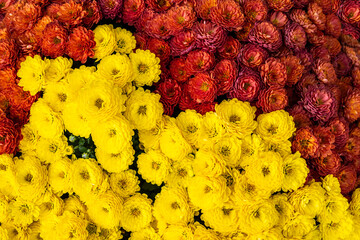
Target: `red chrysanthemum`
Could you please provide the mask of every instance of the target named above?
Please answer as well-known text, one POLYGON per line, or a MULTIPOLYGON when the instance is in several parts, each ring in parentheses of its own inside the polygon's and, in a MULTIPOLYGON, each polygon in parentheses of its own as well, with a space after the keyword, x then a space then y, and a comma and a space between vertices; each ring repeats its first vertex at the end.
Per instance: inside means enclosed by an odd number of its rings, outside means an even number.
POLYGON ((230 60, 226 59, 224 59, 219 62, 216 65, 213 72, 213 77, 215 80, 217 87, 217 95, 221 95, 225 94, 229 92, 233 85, 233 83, 237 75, 237 67, 235 61, 230 60))
POLYGON ((286 71, 287 76, 286 85, 291 86, 297 83, 301 78, 304 70, 304 66, 301 65, 301 62, 299 58, 293 55, 289 55, 281 58, 281 62, 285 65, 286 71))
POLYGON ((215 109, 215 105, 218 103, 214 102, 206 102, 204 103, 195 105, 194 107, 194 111, 195 110, 199 113, 203 115, 207 113, 208 112, 213 111, 214 113, 215 109))
POLYGON ((325 33, 329 34, 327 35, 332 35, 333 37, 338 38, 341 34, 342 27, 340 19, 334 14, 331 14, 326 16, 326 24, 325 33))
POLYGON ((148 6, 150 8, 155 11, 160 12, 162 12, 168 10, 172 5, 172 1, 168 0, 147 0, 146 3, 148 6))
POLYGON ((196 3, 195 9, 197 13, 202 19, 206 20, 210 20, 210 16, 211 8, 217 6, 217 0, 197 0, 196 3))
POLYGON ((349 128, 348 124, 344 118, 335 118, 329 121, 327 126, 329 127, 331 132, 335 135, 335 143, 334 143, 337 149, 339 149, 343 147, 347 141, 349 137, 349 128))
POLYGON ((239 54, 241 47, 241 43, 236 39, 230 36, 228 36, 225 41, 223 45, 219 48, 217 49, 218 53, 218 54, 221 58, 230 59, 235 59, 239 54))
POLYGON ((332 84, 336 83, 337 79, 337 76, 334 67, 330 62, 324 61, 322 59, 318 59, 315 61, 314 68, 315 69, 313 69, 316 74, 318 79, 322 82, 326 84, 332 84))
POLYGON ((308 34, 313 34, 317 32, 318 30, 315 24, 311 22, 305 10, 299 9, 293 9, 290 15, 291 20, 297 23, 304 28, 305 32, 308 34))
POLYGON ((120 12, 121 15, 120 11, 122 7, 123 1, 121 0, 99 0, 98 3, 100 7, 102 12, 105 19, 115 19, 120 12))
POLYGON ((18 52, 15 44, 13 40, 1 39, 0 40, 0 69, 3 69, 7 67, 13 67, 15 63, 17 56, 17 52, 18 52))
POLYGON ((66 54, 72 58, 76 61, 80 61, 84 64, 87 60, 87 58, 92 57, 94 56, 94 52, 93 50, 96 44, 94 40, 94 34, 92 31, 80 26, 81 27, 74 28, 72 32, 69 36, 69 39, 66 46, 66 54))
POLYGON ((171 54, 174 56, 180 56, 188 53, 193 49, 196 47, 196 39, 195 34, 192 30, 187 30, 177 34, 172 38, 171 39, 169 44, 171 49, 171 54))
POLYGON ((325 176, 331 174, 336 175, 339 171, 341 166, 341 162, 342 160, 339 155, 339 154, 335 152, 331 152, 330 154, 325 156, 321 156, 315 160, 315 166, 320 176, 325 176))
POLYGON ((207 71, 211 69, 214 63, 215 59, 214 55, 206 51, 200 50, 197 50, 190 52, 187 56, 185 64, 186 72, 190 74, 191 75, 195 73, 203 72, 207 71))
POLYGON ((185 91, 187 91, 192 100, 193 100, 197 103, 200 104, 204 102, 212 102, 215 98, 217 90, 215 81, 211 77, 208 73, 198 73, 187 81, 185 91))
POLYGON ((68 0, 68 1, 61 3, 53 3, 47 7, 47 14, 54 19, 58 20, 61 23, 66 27, 74 27, 80 24, 81 24, 82 20, 87 14, 87 13, 84 9, 82 4, 77 2, 76 0, 68 0))
POLYGON ((324 14, 329 14, 336 13, 338 10, 340 6, 340 0, 315 0, 315 1, 323 10, 324 14))
POLYGON ((310 157, 314 157, 316 154, 319 146, 317 137, 313 134, 313 132, 312 128, 308 127, 304 127, 297 129, 292 140, 292 151, 295 152, 299 151, 300 152, 302 157, 306 159, 310 157))
POLYGON ((226 39, 227 34, 226 32, 222 27, 215 24, 209 21, 200 21, 195 24, 193 30, 195 34, 196 38, 196 43, 197 47, 206 51, 215 52, 217 48, 221 47, 224 43, 226 39))
POLYGON ((325 36, 323 32, 319 30, 318 30, 314 33, 307 34, 307 36, 309 43, 315 46, 320 46, 324 45, 326 40, 325 41, 325 36))
POLYGON ((168 78, 158 84, 157 85, 155 92, 161 95, 160 102, 167 106, 172 106, 167 108, 170 110, 173 109, 174 106, 177 105, 180 99, 181 93, 181 88, 179 84, 174 80, 170 78, 168 78))
POLYGON ((302 8, 306 6, 310 3, 311 0, 293 0, 294 4, 294 8, 302 8))
POLYGON ((269 6, 269 8, 274 9, 276 11, 288 12, 293 6, 293 1, 289 0, 267 0, 267 2, 269 6))
POLYGON ((341 52, 335 57, 332 63, 334 67, 336 73, 339 77, 348 75, 350 72, 352 68, 352 63, 345 53, 341 52))
POLYGON ((347 96, 344 100, 344 114, 346 118, 349 122, 353 122, 359 119, 360 117, 360 89, 358 88, 353 88, 348 92, 347 96))
POLYGON ((13 4, 14 4, 14 0, 0 0, 0 14, 6 13, 7 9, 13 4))
POLYGON ((318 139, 319 146, 317 154, 319 154, 316 156, 323 157, 324 157, 328 155, 331 155, 332 151, 335 147, 334 142, 335 144, 335 135, 332 133, 330 128, 321 126, 318 125, 313 128, 314 135, 316 135, 318 139))
POLYGON ((241 29, 243 25, 245 18, 243 13, 239 4, 232 0, 224 0, 222 1, 218 1, 217 5, 210 9, 210 17, 213 22, 221 26, 230 31, 237 31, 241 29))
POLYGON ((324 14, 320 5, 314 2, 308 5, 308 13, 307 11, 310 20, 318 27, 318 29, 322 31, 325 30, 326 22, 326 15, 324 14))
POLYGON ((295 122, 295 126, 298 130, 298 128, 307 127, 307 126, 310 127, 312 126, 312 122, 308 115, 307 114, 306 110, 300 105, 297 104, 293 106, 288 110, 289 114, 293 117, 294 124, 295 122))
POLYGON ((48 24, 54 21, 53 20, 50 16, 45 15, 37 21, 35 25, 31 30, 31 31, 35 37, 38 43, 39 42, 40 42, 43 35, 43 31, 48 24))
POLYGON ((140 49, 145 50, 147 49, 147 43, 149 38, 145 33, 141 32, 135 32, 134 35, 136 42, 136 49, 140 49))
POLYGON ((302 78, 300 80, 296 85, 296 88, 299 93, 301 93, 309 87, 309 86, 316 85, 319 83, 316 78, 316 75, 315 75, 311 73, 305 73, 307 74, 303 74, 302 78))
POLYGON ((243 6, 245 14, 248 20, 252 22, 264 21, 267 17, 268 9, 265 2, 262 0, 248 0, 247 2, 246 0, 243 6))
POLYGON ((357 174, 355 168, 352 164, 351 164, 341 168, 336 176, 339 181, 341 189, 341 193, 344 194, 350 193, 353 189, 354 190, 357 178, 357 174))
POLYGON ((353 79, 353 83, 355 87, 360 88, 360 68, 356 66, 352 68, 352 70, 351 75, 353 79))
POLYGON ((37 40, 37 39, 32 30, 29 30, 17 35, 14 35, 13 33, 12 37, 14 38, 17 45, 21 53, 25 55, 32 55, 39 54, 39 43, 37 40))
POLYGON ((134 25, 137 20, 139 19, 145 8, 145 5, 144 0, 124 0, 123 3, 122 15, 122 19, 124 22, 125 23, 130 25, 134 25))
POLYGON ((168 21, 168 27, 175 33, 180 31, 184 29, 191 28, 194 23, 196 20, 196 13, 192 7, 186 4, 180 6, 179 5, 175 5, 177 6, 171 8, 166 14, 168 21))
POLYGON ((250 33, 250 32, 253 28, 254 27, 254 23, 253 23, 249 21, 245 21, 243 25, 243 28, 240 30, 235 32, 235 37, 240 41, 248 41, 248 37, 250 33))
POLYGON ((10 119, 6 118, 5 114, 0 115, 0 154, 15 154, 17 151, 19 142, 22 138, 20 127, 15 125, 14 124, 10 119))
POLYGON ((284 109, 288 104, 288 96, 286 91, 284 88, 276 86, 272 86, 267 89, 260 90, 257 103, 256 102, 256 106, 261 108, 263 112, 270 112, 284 109))
POLYGON ((314 61, 312 56, 307 50, 303 50, 301 51, 300 51, 295 54, 300 60, 300 63, 303 67, 304 65, 304 72, 306 72, 310 71, 314 61))
POLYGON ((350 47, 343 45, 343 50, 346 54, 351 60, 353 64, 354 65, 358 67, 360 67, 360 49, 356 48, 350 47))
POLYGON ((267 51, 263 48, 255 44, 248 43, 242 47, 238 56, 238 62, 239 62, 248 67, 254 68, 255 67, 259 66, 264 63, 265 59, 269 56, 268 55, 267 51))
POLYGON ((247 101, 251 102, 255 100, 258 96, 259 91, 261 87, 261 82, 260 77, 257 72, 254 71, 250 69, 245 69, 243 68, 238 77, 234 82, 233 87, 230 91, 228 95, 229 98, 236 98, 242 101, 247 101))
POLYGON ((338 104, 332 93, 329 88, 328 88, 323 85, 311 85, 306 89, 304 89, 303 94, 302 100, 300 103, 313 119, 313 120, 318 121, 321 123, 325 123, 336 114, 336 109, 338 104))
POLYGON ((279 86, 281 87, 285 85, 287 80, 287 71, 286 67, 280 60, 280 59, 275 58, 271 57, 267 59, 266 59, 265 63, 259 67, 261 77, 264 83, 270 86, 279 86))
POLYGON ((43 33, 42 40, 41 38, 40 44, 41 50, 44 55, 47 56, 54 58, 61 56, 65 53, 66 43, 68 39, 68 37, 66 29, 56 22, 52 22, 47 25, 44 30, 43 33))
POLYGON ((187 81, 190 75, 187 71, 187 70, 185 66, 186 59, 184 58, 174 58, 170 63, 169 70, 170 68, 170 73, 171 77, 180 83, 187 81))
POLYGON ((270 18, 270 22, 276 27, 280 29, 281 29, 287 24, 288 20, 288 18, 286 14, 282 12, 276 11, 275 11, 271 14, 270 18))
POLYGON ((327 49, 323 46, 313 46, 315 47, 311 47, 310 52, 312 55, 313 59, 317 59, 316 60, 320 59, 324 62, 329 62, 331 61, 331 57, 327 49))
POLYGON ((307 42, 307 39, 306 34, 303 28, 298 24, 294 22, 291 22, 286 25, 284 30, 285 32, 284 36, 285 38, 285 45, 290 48, 296 51, 298 51, 304 49, 307 42))
POLYGON ((0 77, 1 81, 0 82, 0 91, 1 91, 6 88, 7 88, 12 85, 15 84, 16 75, 16 71, 14 67, 8 67, 0 69, 0 77))
POLYGON ((356 136, 350 136, 347 140, 343 148, 342 149, 342 153, 345 157, 347 161, 351 161, 351 162, 360 157, 360 137, 356 136))
POLYGON ((343 2, 340 7, 339 11, 339 15, 343 21, 352 24, 360 21, 360 4, 358 1, 352 0, 346 0, 348 1, 343 1, 343 2))
POLYGON ((147 45, 149 50, 157 56, 161 61, 161 63, 166 63, 169 59, 171 50, 169 45, 168 44, 168 43, 161 39, 152 38, 148 41, 147 45))
POLYGON ((353 25, 343 22, 341 22, 342 30, 341 28, 340 35, 340 39, 343 45, 344 44, 345 44, 351 47, 359 47, 360 45, 358 41, 358 38, 360 38, 360 32, 359 28, 353 26, 353 25))
POLYGON ((164 14, 157 14, 152 18, 145 22, 144 29, 145 33, 146 33, 150 36, 156 38, 167 39, 171 37, 171 36, 174 32, 169 25, 168 19, 166 15, 164 14))
POLYGON ((277 50, 281 47, 282 43, 282 37, 280 31, 273 25, 269 22, 263 22, 256 24, 252 30, 250 32, 248 37, 250 42, 255 43, 253 44, 258 44, 272 52, 276 51, 277 50))
POLYGON ((86 13, 82 21, 82 23, 85 27, 90 28, 95 24, 97 24, 100 20, 102 17, 101 11, 97 1, 95 0, 91 0, 83 3, 83 8, 86 13))
POLYGON ((339 41, 335 38, 331 36, 325 35, 325 42, 324 47, 326 47, 331 57, 335 57, 337 55, 341 52, 341 45, 339 41))

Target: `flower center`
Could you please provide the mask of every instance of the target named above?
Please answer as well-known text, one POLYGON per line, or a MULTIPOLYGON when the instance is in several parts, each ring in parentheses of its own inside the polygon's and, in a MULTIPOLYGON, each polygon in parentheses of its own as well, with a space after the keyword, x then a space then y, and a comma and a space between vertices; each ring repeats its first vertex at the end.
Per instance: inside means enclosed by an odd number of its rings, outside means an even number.
POLYGON ((80 173, 80 176, 85 180, 91 179, 90 178, 90 176, 88 172, 86 171, 84 171, 80 173))
POLYGON ((239 116, 235 115, 231 115, 229 119, 229 120, 231 123, 235 123, 241 120, 241 118, 239 116))
POLYGON ((29 182, 30 183, 32 181, 33 177, 30 173, 25 176, 25 181, 29 182))
POLYGON ((142 74, 146 73, 148 71, 149 67, 145 64, 144 63, 140 63, 138 66, 138 71, 142 74))
POLYGON ((132 214, 135 218, 136 217, 140 216, 141 213, 139 209, 137 208, 133 208, 131 211, 131 216, 132 214))
POLYGON ((58 96, 58 97, 61 102, 65 102, 67 98, 67 95, 63 93, 59 93, 58 96))
POLYGON ((104 102, 102 99, 98 98, 97 100, 96 98, 95 105, 98 109, 101 109, 103 105, 103 101, 104 102))
POLYGON ((144 106, 140 106, 137 113, 140 115, 146 115, 147 108, 144 104, 144 106))

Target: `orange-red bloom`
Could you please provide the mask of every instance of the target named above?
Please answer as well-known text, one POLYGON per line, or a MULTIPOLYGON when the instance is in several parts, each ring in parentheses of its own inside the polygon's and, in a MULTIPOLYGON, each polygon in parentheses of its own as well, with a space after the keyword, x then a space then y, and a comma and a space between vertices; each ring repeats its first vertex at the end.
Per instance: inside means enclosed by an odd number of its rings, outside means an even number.
POLYGON ((61 56, 65 53, 66 41, 67 43, 68 37, 66 29, 56 22, 53 22, 48 24, 45 28, 43 32, 43 36, 40 43, 41 50, 44 55, 47 56, 54 58, 61 56))
POLYGON ((92 31, 80 26, 81 27, 74 28, 72 32, 69 36, 69 39, 66 46, 66 54, 72 58, 76 61, 81 61, 82 63, 86 62, 88 57, 91 57, 90 58, 94 56, 94 52, 93 50, 96 44, 94 40, 94 34, 92 31))

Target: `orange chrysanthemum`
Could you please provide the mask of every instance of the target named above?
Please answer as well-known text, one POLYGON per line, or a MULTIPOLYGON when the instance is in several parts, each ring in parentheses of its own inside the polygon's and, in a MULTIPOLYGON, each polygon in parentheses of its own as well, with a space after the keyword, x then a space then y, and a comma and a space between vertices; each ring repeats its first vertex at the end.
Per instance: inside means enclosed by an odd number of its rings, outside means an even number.
POLYGON ((65 48, 68 37, 66 30, 66 29, 56 22, 52 22, 46 26, 43 32, 43 36, 40 43, 41 50, 44 55, 49 56, 53 58, 55 58, 63 55, 65 51, 65 48))
POLYGON ((86 62, 88 57, 90 57, 90 58, 94 56, 94 52, 93 50, 96 44, 94 40, 94 33, 91 31, 81 26, 76 28, 75 28, 69 36, 69 39, 66 46, 66 54, 72 58, 76 61, 80 61, 84 64, 86 62))
POLYGON ((82 21, 82 20, 87 14, 87 13, 83 8, 82 4, 74 0, 69 0, 61 4, 57 3, 55 3, 51 4, 47 9, 47 14, 61 23, 67 27, 73 27, 79 25, 82 21))
POLYGON ((17 52, 16 47, 13 41, 11 40, 0 40, 0 69, 7 67, 15 66, 14 65, 17 55, 17 52))

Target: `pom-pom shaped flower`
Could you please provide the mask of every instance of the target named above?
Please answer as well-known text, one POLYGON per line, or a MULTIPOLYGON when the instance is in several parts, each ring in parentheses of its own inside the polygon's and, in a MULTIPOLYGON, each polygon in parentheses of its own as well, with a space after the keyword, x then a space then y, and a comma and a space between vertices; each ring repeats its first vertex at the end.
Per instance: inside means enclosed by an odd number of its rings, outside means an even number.
POLYGON ((39 206, 32 202, 19 198, 10 202, 8 207, 9 215, 9 220, 11 219, 13 223, 17 225, 18 226, 25 227, 29 225, 34 221, 37 221, 39 218, 39 213, 40 211, 39 206))
POLYGON ((217 177, 224 173, 225 165, 225 163, 223 159, 218 157, 213 151, 209 151, 204 149, 199 149, 195 154, 195 158, 192 164, 194 171, 195 175, 200 176, 217 177))
POLYGON ((250 44, 247 44, 242 47, 238 56, 238 61, 245 65, 245 66, 253 68, 263 64, 268 55, 267 51, 258 45, 249 43, 250 44))
POLYGON ((172 6, 173 2, 172 0, 166 0, 162 1, 154 0, 150 0, 146 2, 149 8, 150 8, 155 11, 159 12, 163 12, 168 10, 172 6))
POLYGON ((284 108, 288 105, 288 96, 285 88, 279 87, 271 87, 267 89, 260 90, 257 103, 256 102, 257 107, 260 107, 264 112, 268 112, 285 109, 284 108))
POLYGON ((186 72, 189 74, 193 74, 207 71, 211 69, 214 63, 215 59, 214 55, 213 54, 203 50, 197 50, 190 52, 187 56, 185 64, 186 72))
POLYGON ((320 5, 315 2, 314 3, 310 3, 308 6, 308 12, 307 12, 310 19, 313 23, 315 23, 319 30, 323 31, 325 30, 326 22, 326 15, 324 14, 322 9, 320 5))
POLYGON ((285 65, 279 59, 271 57, 266 60, 264 64, 260 66, 260 74, 264 83, 270 86, 281 87, 285 85, 287 80, 287 70, 285 65))
POLYGON ((298 152, 294 153, 296 154, 290 154, 284 158, 283 165, 283 170, 284 178, 282 186, 282 190, 286 192, 289 191, 293 190, 295 191, 305 183, 307 175, 308 175, 309 171, 305 159, 301 158, 301 154, 298 152))
POLYGON ((287 78, 286 85, 291 86, 297 83, 301 78, 304 71, 304 67, 301 63, 301 61, 299 57, 291 55, 284 57, 281 58, 282 63, 284 64, 286 68, 287 78))
POLYGON ((348 92, 348 94, 344 100, 344 113, 346 118, 349 122, 353 122, 360 118, 360 89, 356 88, 354 88, 348 92))
POLYGON ((65 157, 57 160, 51 163, 48 170, 49 172, 49 181, 51 188, 52 189, 54 193, 58 193, 61 195, 67 192, 72 192, 71 177, 70 166, 71 168, 71 162, 69 158, 65 157))
POLYGON ((171 38, 169 43, 171 50, 171 54, 174 56, 180 56, 188 53, 193 49, 195 48, 196 44, 196 36, 194 32, 195 31, 188 30, 184 30, 171 38))
POLYGON ((275 26, 280 29, 281 29, 287 24, 288 20, 288 18, 286 14, 280 11, 274 11, 270 16, 270 22, 275 26))
POLYGON ((217 49, 218 53, 221 58, 230 59, 235 59, 238 55, 240 51, 241 47, 241 46, 240 42, 236 39, 230 36, 228 36, 225 41, 223 45, 217 49))
POLYGON ((334 67, 336 73, 339 77, 348 75, 352 68, 352 64, 351 59, 349 59, 345 53, 341 52, 335 57, 332 63, 334 67))
POLYGON ((98 4, 99 4, 100 7, 102 12, 105 19, 112 19, 112 20, 120 14, 121 17, 120 9, 121 11, 123 1, 121 0, 100 0, 98 4))
POLYGON ((187 91, 191 99, 197 103, 211 102, 215 99, 217 91, 216 84, 215 80, 207 73, 199 73, 194 76, 194 77, 189 79, 186 84, 185 87, 184 91, 187 91))
POLYGON ((160 59, 156 57, 156 55, 148 50, 145 51, 137 48, 136 52, 131 53, 129 56, 132 64, 134 76, 134 80, 137 86, 151 85, 153 83, 159 81, 161 72, 159 62, 160 64, 160 59))
POLYGON ((290 14, 290 19, 295 22, 302 26, 307 34, 313 34, 317 32, 318 30, 315 24, 313 23, 312 23, 304 9, 293 9, 290 14))
POLYGON ((14 66, 17 55, 17 51, 15 42, 10 40, 5 39, 1 39, 0 42, 0 57, 1 55, 0 62, 0 67, 3 68, 8 67, 12 67, 14 66))
POLYGON ((160 60, 162 64, 166 64, 168 62, 170 55, 171 50, 169 44, 165 41, 161 39, 153 38, 152 38, 148 40, 148 50, 156 55, 160 60))
POLYGON ((214 7, 210 9, 210 17, 213 22, 221 26, 230 31, 233 30, 237 31, 241 29, 245 19, 244 15, 239 4, 232 0, 225 0, 218 3, 214 7))
POLYGON ((336 114, 335 110, 337 106, 337 103, 332 93, 328 88, 323 85, 314 85, 309 87, 304 91, 303 96, 301 103, 304 108, 312 118, 316 121, 323 123, 327 122, 327 121, 336 114))
POLYGON ((236 64, 235 62, 230 60, 224 59, 217 63, 215 67, 213 72, 215 81, 217 85, 217 95, 222 95, 227 93, 230 91, 237 74, 237 69, 236 64))
POLYGON ((319 60, 320 58, 323 63, 327 62, 329 62, 331 61, 331 57, 326 47, 322 46, 315 46, 310 49, 310 53, 312 54, 313 59, 319 62, 319 60))
POLYGON ((344 146, 349 136, 349 127, 345 119, 343 118, 334 118, 328 122, 328 127, 330 127, 330 131, 335 135, 335 146, 338 148, 340 148, 344 146))
POLYGON ((343 21, 352 24, 360 21, 360 4, 359 2, 354 0, 350 0, 342 3, 339 10, 339 15, 343 21))
POLYGON ((210 16, 211 11, 211 7, 212 8, 217 6, 217 0, 198 0, 196 4, 195 5, 195 9, 197 13, 201 18, 205 20, 210 20, 211 18, 211 14, 210 16))
POLYGON ((135 22, 139 19, 145 8, 145 4, 144 0, 124 0, 123 3, 122 16, 122 20, 126 23, 130 25, 134 25, 135 22))
POLYGON ((247 101, 251 102, 255 100, 257 97, 261 86, 261 82, 260 77, 257 72, 250 70, 247 69, 240 72, 238 77, 234 82, 233 86, 228 95, 231 98, 236 98, 242 101, 247 101))
POLYGON ((130 169, 128 170, 117 173, 112 173, 110 176, 110 186, 112 190, 120 196, 124 198, 126 198, 132 195, 133 195, 140 190, 139 184, 140 182, 137 176, 135 171, 130 169))
POLYGON ((122 145, 126 145, 122 148, 121 152, 115 154, 110 152, 118 152, 118 149, 112 149, 109 153, 106 148, 99 148, 101 147, 96 148, 95 154, 98 162, 101 164, 102 168, 109 172, 111 172, 118 173, 126 170, 133 163, 135 150, 132 147, 129 142, 125 143, 122 143, 122 145))
POLYGON ((225 136, 218 140, 214 145, 214 152, 221 156, 224 161, 225 159, 226 165, 231 166, 238 166, 239 164, 239 157, 241 154, 241 140, 234 136, 229 135, 225 135, 225 136))
POLYGON ((324 47, 326 47, 331 57, 334 57, 340 53, 342 47, 339 41, 335 38, 331 36, 326 35, 325 38, 324 47))
POLYGON ((58 21, 64 25, 69 28, 72 27, 77 26, 82 23, 82 19, 86 16, 87 12, 83 9, 83 5, 80 3, 74 0, 69 0, 69 1, 57 3, 56 2, 47 7, 47 14, 53 18, 53 19, 57 19, 58 21))
POLYGON ((78 27, 73 29, 69 36, 68 41, 66 47, 66 54, 72 58, 76 61, 80 61, 84 64, 87 60, 87 58, 91 58, 94 57, 95 53, 95 51, 94 53, 96 41, 94 41, 94 32, 85 28, 81 26, 78 27))
POLYGON ((176 5, 169 10, 166 14, 168 21, 168 26, 174 34, 175 33, 179 32, 182 30, 191 28, 193 24, 196 20, 196 13, 191 5, 192 4, 184 4, 180 5, 176 5))
POLYGON ((117 44, 115 51, 121 54, 130 54, 136 46, 136 42, 135 37, 131 32, 125 29, 119 27, 114 29, 115 37, 117 44))
POLYGON ((0 120, 0 154, 15 154, 18 149, 18 147, 19 143, 22 138, 22 136, 20 132, 20 128, 4 115, 1 115, 0 120))
POLYGON ((97 0, 91 0, 83 3, 83 6, 84 10, 86 13, 82 21, 82 24, 86 27, 90 28, 95 24, 97 24, 100 20, 102 16, 100 7, 97 0))
POLYGON ((172 112, 170 112, 166 111, 167 107, 171 109, 174 105, 177 105, 180 99, 181 93, 181 88, 179 84, 175 80, 171 79, 165 79, 164 81, 159 83, 156 88, 155 93, 157 93, 161 95, 161 97, 160 102, 163 103, 164 109, 165 114, 172 115, 172 112))
POLYGON ((319 147, 318 139, 317 138, 310 127, 302 127, 295 132, 295 135, 292 141, 292 151, 294 152, 298 151, 300 152, 302 157, 306 159, 310 157, 315 157, 317 153, 317 151, 319 147))
POLYGON ((298 51, 305 48, 305 46, 307 42, 306 34, 303 28, 298 24, 294 22, 291 22, 286 25, 284 30, 285 32, 285 45, 290 48, 296 51, 298 51))
POLYGON ((267 16, 268 10, 266 3, 263 1, 249 0, 251 1, 245 1, 244 6, 243 6, 245 14, 248 20, 252 22, 259 22, 265 20, 267 16))
POLYGON ((289 0, 282 1, 272 0, 266 0, 269 6, 269 8, 276 10, 274 11, 288 12, 293 6, 293 1, 289 0))
POLYGON ((168 158, 158 150, 149 150, 148 152, 140 154, 137 161, 138 169, 139 174, 141 174, 142 178, 146 180, 148 182, 150 182, 159 186, 165 181, 169 172, 170 167, 170 163, 168 158))
POLYGON ((319 156, 326 156, 332 154, 332 150, 335 146, 334 145, 335 140, 335 136, 328 127, 317 126, 313 128, 314 133, 317 137, 318 138, 319 146, 318 152, 319 156))
POLYGON ((149 90, 144 91, 141 87, 131 93, 130 96, 126 102, 126 107, 125 116, 136 129, 143 130, 149 130, 155 127, 157 123, 161 118, 163 111, 163 107, 159 101, 160 95, 148 92, 149 90))
POLYGON ((117 46, 116 38, 115 33, 113 27, 113 25, 98 25, 94 30, 94 39, 96 43, 94 50, 95 53, 93 57, 94 58, 98 59, 96 60, 98 61, 108 55, 112 54, 115 50, 117 46))
POLYGON ((226 39, 226 32, 223 27, 219 26, 209 21, 196 22, 193 28, 196 38, 196 47, 206 51, 215 52, 217 48, 221 47, 224 43, 226 39))
POLYGON ((336 38, 339 38, 341 34, 342 26, 341 22, 337 15, 333 14, 330 14, 326 16, 326 27, 325 32, 330 35, 336 38))
MULTIPOLYGON (((175 31, 171 27, 169 24, 169 20, 167 16, 168 15, 162 14, 150 13, 148 17, 148 19, 144 19, 144 20, 140 19, 139 21, 143 21, 145 33, 151 37, 157 38, 166 39, 170 38, 174 33, 175 31)), ((143 14, 142 16, 143 18, 147 15, 143 14)), ((140 29, 139 25, 138 27, 137 25, 137 29, 140 29)))
POLYGON ((269 50, 269 51, 274 52, 280 48, 282 44, 282 39, 280 31, 273 25, 269 22, 263 22, 256 24, 252 30, 250 32, 248 37, 250 42, 258 45, 269 50))
POLYGON ((316 2, 323 10, 324 14, 329 14, 336 13, 339 9, 340 5, 340 1, 338 0, 315 0, 315 4, 316 2))
MULTIPOLYGON (((81 218, 75 214, 70 212, 66 212, 57 219, 51 220, 56 222, 55 223, 55 229, 50 233, 48 234, 52 234, 49 236, 53 236, 55 234, 62 240, 68 239, 70 235, 71 237, 75 239, 86 239, 88 236, 88 232, 86 228, 88 223, 85 219, 81 218)), ((50 226, 47 228, 50 228, 51 224, 50 226)), ((47 230, 50 231, 52 230, 47 230)))
POLYGON ((68 39, 67 33, 64 27, 63 28, 60 24, 56 22, 52 22, 47 25, 46 26, 43 32, 43 34, 42 38, 40 42, 40 46, 43 54, 50 57, 55 58, 63 55, 65 51, 66 43, 68 39))
POLYGON ((176 123, 179 129, 181 130, 182 134, 187 141, 192 145, 197 145, 198 143, 202 120, 202 115, 193 110, 188 109, 178 115, 176 119, 176 123))
POLYGON ((316 159, 316 168, 319 174, 319 175, 324 176, 331 174, 336 175, 339 170, 341 166, 341 161, 342 161, 339 155, 339 154, 332 152, 331 154, 323 156, 320 156, 320 157, 316 159))
POLYGON ((344 194, 350 193, 351 191, 355 189, 357 176, 356 171, 353 165, 350 164, 350 165, 343 166, 335 176, 339 181, 341 189, 341 193, 344 194))
POLYGON ((316 224, 315 220, 311 217, 309 216, 296 213, 296 215, 285 224, 283 228, 283 236, 287 237, 288 238, 302 238, 303 236, 307 236, 311 231, 311 230, 315 228, 316 224))

